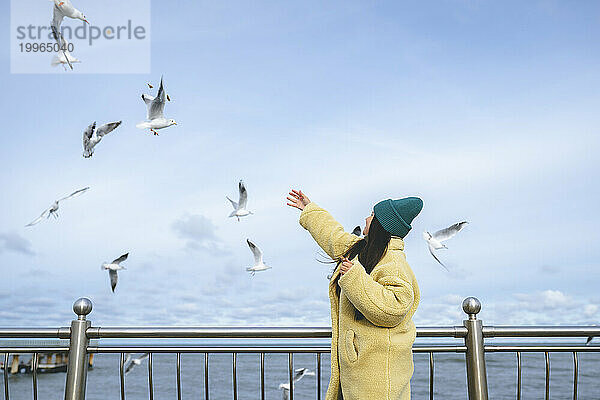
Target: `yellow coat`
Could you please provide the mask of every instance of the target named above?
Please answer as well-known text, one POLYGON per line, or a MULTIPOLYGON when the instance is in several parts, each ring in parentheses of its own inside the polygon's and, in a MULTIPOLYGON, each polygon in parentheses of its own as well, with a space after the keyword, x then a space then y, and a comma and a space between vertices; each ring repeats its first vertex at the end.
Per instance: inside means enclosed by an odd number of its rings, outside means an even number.
MULTIPOLYGON (((412 347, 417 333, 412 318, 418 306, 420 295, 416 279, 405 258, 403 239, 393 237, 388 246, 386 253, 369 275, 356 257, 350 270, 341 277, 337 268, 329 284, 332 324, 331 361, 331 377, 326 400, 337 400, 341 398, 345 400, 410 400, 410 381, 413 371, 412 347), (355 320, 355 307, 366 317, 361 320, 355 320), (340 286, 339 296, 336 290, 336 283, 340 286)), ((344 231, 343 227, 325 210, 311 202, 304 209, 300 217, 300 224, 307 229, 321 248, 334 260, 338 259, 360 238, 344 231)))

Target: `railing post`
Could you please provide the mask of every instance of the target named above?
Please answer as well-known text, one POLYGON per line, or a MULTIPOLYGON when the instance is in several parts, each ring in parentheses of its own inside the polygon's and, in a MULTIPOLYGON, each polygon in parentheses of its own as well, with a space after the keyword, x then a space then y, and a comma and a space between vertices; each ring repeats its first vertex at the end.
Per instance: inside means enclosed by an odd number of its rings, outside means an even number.
POLYGON ((466 356, 466 366, 468 389, 468 396, 469 400, 488 400, 487 381, 482 321, 477 319, 476 315, 481 309, 481 304, 477 298, 469 297, 463 301, 462 306, 465 313, 468 314, 468 319, 463 321, 467 331, 467 335, 465 338, 465 344, 467 349, 466 356))
POLYGON ((84 400, 85 396, 88 364, 88 359, 87 348, 89 341, 85 331, 90 327, 91 322, 86 320, 86 315, 92 311, 92 302, 86 298, 80 298, 73 304, 73 311, 78 315, 77 319, 72 321, 71 326, 69 351, 65 392, 65 400, 84 400))

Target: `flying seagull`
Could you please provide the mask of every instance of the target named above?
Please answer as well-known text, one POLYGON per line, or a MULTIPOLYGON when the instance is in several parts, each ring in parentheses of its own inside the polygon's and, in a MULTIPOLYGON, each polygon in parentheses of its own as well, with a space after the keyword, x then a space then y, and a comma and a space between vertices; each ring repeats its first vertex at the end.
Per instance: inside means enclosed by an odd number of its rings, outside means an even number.
POLYGON ((118 278, 117 271, 120 270, 127 269, 119 264, 125 261, 128 257, 129 252, 114 260, 110 263, 103 263, 101 267, 102 270, 108 270, 109 274, 112 291, 114 292, 117 284, 118 278))
POLYGON ((70 0, 53 0, 54 5, 53 12, 53 19, 51 24, 51 28, 54 38, 57 42, 61 51, 65 61, 72 70, 73 67, 68 55, 67 56, 68 50, 67 49, 68 45, 62 36, 61 30, 60 28, 63 21, 64 17, 81 20, 89 24, 84 14, 73 6, 70 0))
POLYGON ((94 147, 100 142, 105 135, 111 132, 115 129, 120 125, 122 121, 112 122, 102 125, 96 129, 96 123, 95 121, 91 124, 90 124, 83 134, 83 144, 84 150, 83 157, 88 158, 92 157, 94 151, 94 147))
POLYGON ((435 254, 435 250, 443 249, 448 249, 442 242, 447 240, 451 238, 457 234, 468 222, 464 221, 451 225, 450 227, 437 231, 433 235, 427 231, 423 232, 423 237, 428 244, 429 251, 436 261, 441 265, 448 271, 447 267, 439 260, 435 254))
POLYGON ((126 365, 124 373, 127 374, 136 366, 140 365, 143 361, 149 357, 149 353, 145 353, 141 356, 137 358, 132 358, 131 354, 129 352, 126 359, 124 363, 126 365))
POLYGON ((240 180, 238 185, 239 189, 239 197, 238 202, 233 201, 228 196, 227 198, 231 203, 234 209, 234 211, 228 217, 237 217, 237 220, 240 221, 240 217, 243 217, 254 213, 252 213, 246 209, 247 205, 247 191, 244 184, 242 180, 240 180))
POLYGON ((36 219, 25 226, 28 227, 33 226, 41 221, 45 218, 49 218, 52 216, 58 219, 58 214, 59 204, 61 201, 75 197, 89 190, 89 186, 74 192, 67 196, 60 199, 54 201, 52 205, 47 209, 43 211, 41 215, 36 219))
POLYGON ((362 230, 360 226, 356 226, 352 232, 355 236, 359 236, 360 238, 362 230))
POLYGON ((254 266, 246 268, 246 271, 250 272, 253 277, 257 271, 264 271, 272 268, 264 264, 263 261, 263 256, 262 252, 254 243, 247 239, 247 243, 251 250, 254 256, 255 261, 254 266))
MULTIPOLYGON (((314 376, 316 372, 310 371, 306 368, 295 369, 295 374, 293 378, 293 383, 294 383, 302 379, 305 375, 309 375, 314 376)), ((288 400, 289 398, 290 384, 288 383, 281 383, 278 388, 282 390, 282 399, 284 400, 288 400)))
POLYGON ((147 121, 138 123, 136 127, 140 129, 149 129, 155 135, 159 135, 155 130, 166 128, 172 125, 177 125, 176 121, 172 119, 167 119, 164 117, 165 95, 162 76, 161 78, 159 89, 156 97, 144 94, 141 96, 147 106, 147 121))

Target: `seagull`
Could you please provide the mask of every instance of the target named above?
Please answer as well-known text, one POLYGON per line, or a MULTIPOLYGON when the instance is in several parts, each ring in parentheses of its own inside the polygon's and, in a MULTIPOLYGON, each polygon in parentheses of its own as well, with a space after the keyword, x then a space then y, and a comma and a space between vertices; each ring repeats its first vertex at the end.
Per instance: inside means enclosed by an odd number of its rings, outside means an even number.
POLYGON ((58 218, 58 214, 59 204, 61 201, 75 197, 89 190, 89 186, 74 192, 67 196, 60 199, 54 201, 52 205, 47 209, 43 211, 43 212, 38 218, 26 225, 28 227, 35 225, 41 221, 45 218, 50 218, 52 215, 54 218, 58 218))
POLYGON ((257 271, 264 271, 272 268, 264 264, 263 261, 263 256, 262 252, 254 243, 247 239, 247 243, 253 253, 255 262, 254 266, 246 268, 246 271, 250 272, 253 277, 257 271))
POLYGON ((70 0, 53 0, 54 4, 53 13, 53 18, 51 28, 53 35, 61 50, 66 64, 72 69, 73 67, 68 55, 67 56, 68 50, 67 51, 68 42, 66 45, 60 29, 64 17, 81 20, 89 24, 84 14, 73 6, 70 0))
POLYGON ((127 269, 119 264, 124 261, 128 258, 128 253, 122 255, 118 258, 114 260, 110 263, 103 263, 101 267, 102 270, 108 270, 109 274, 112 291, 114 291, 116 287, 118 278, 117 271, 120 270, 127 269))
POLYGON ((244 184, 242 180, 240 180, 238 185, 239 189, 239 201, 235 202, 228 197, 227 198, 231 203, 234 209, 234 211, 228 217, 237 217, 237 220, 240 221, 240 217, 243 217, 254 213, 246 209, 247 203, 247 191, 244 184))
POLYGON ((587 339, 586 343, 585 344, 586 346, 589 345, 594 338, 594 336, 589 336, 587 339))
POLYGON ((84 150, 83 157, 88 158, 92 157, 94 151, 94 147, 100 142, 105 135, 111 132, 115 129, 120 125, 122 121, 112 122, 102 125, 96 129, 96 123, 95 121, 91 124, 90 124, 83 134, 83 144, 84 150))
POLYGON ((427 231, 423 232, 423 238, 427 241, 430 253, 440 265, 441 265, 448 271, 447 267, 435 256, 434 250, 438 250, 443 248, 446 249, 448 248, 441 242, 448 240, 457 234, 457 233, 469 222, 465 221, 454 224, 447 228, 437 231, 433 235, 427 231))
MULTIPOLYGON (((309 375, 314 376, 315 372, 314 371, 310 371, 306 368, 295 369, 295 374, 293 378, 293 383, 294 383, 302 379, 305 375, 309 375)), ((289 383, 281 383, 278 388, 282 390, 282 396, 283 400, 287 400, 289 399, 289 395, 290 387, 289 383)))
POLYGON ((289 383, 281 383, 278 388, 282 390, 282 399, 285 400, 289 400, 289 393, 290 389, 289 387, 289 383))
POLYGON ((173 125, 177 125, 176 121, 172 119, 167 119, 164 117, 165 95, 162 76, 158 92, 156 97, 144 94, 141 96, 147 106, 147 121, 136 124, 136 127, 140 129, 149 129, 154 135, 158 135, 156 130, 165 128, 173 125))
POLYGON ((360 236, 362 231, 360 226, 356 226, 352 232, 353 235, 361 237, 360 236))
POLYGON ((127 374, 136 366, 141 364, 145 359, 149 357, 149 353, 145 353, 141 356, 137 358, 132 359, 132 357, 130 353, 128 353, 126 359, 124 363, 126 365, 124 373, 127 374))
POLYGON ((72 64, 77 63, 81 63, 80 60, 72 56, 68 49, 70 44, 65 38, 61 35, 57 41, 59 42, 59 48, 63 51, 61 51, 56 55, 52 58, 51 65, 55 67, 61 64, 65 70, 67 70, 66 65, 70 65, 69 66, 72 70, 73 68, 72 64))

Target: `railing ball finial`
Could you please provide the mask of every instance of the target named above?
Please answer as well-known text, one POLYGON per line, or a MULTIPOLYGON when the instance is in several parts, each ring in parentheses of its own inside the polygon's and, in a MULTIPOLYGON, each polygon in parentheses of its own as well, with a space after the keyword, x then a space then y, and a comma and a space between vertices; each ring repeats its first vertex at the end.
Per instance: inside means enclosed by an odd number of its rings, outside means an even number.
POLYGON ((73 305, 73 310, 77 315, 79 320, 85 320, 87 315, 92 311, 93 306, 91 301, 87 298, 78 298, 73 305))
POLYGON ((463 310, 469 317, 469 319, 476 319, 476 315, 480 312, 481 308, 481 304, 479 300, 477 298, 473 297, 468 297, 463 300, 462 306, 463 310))

